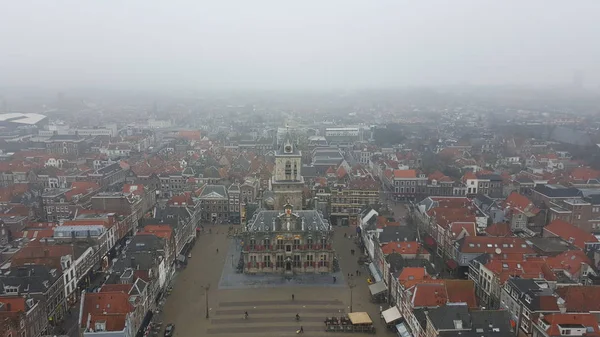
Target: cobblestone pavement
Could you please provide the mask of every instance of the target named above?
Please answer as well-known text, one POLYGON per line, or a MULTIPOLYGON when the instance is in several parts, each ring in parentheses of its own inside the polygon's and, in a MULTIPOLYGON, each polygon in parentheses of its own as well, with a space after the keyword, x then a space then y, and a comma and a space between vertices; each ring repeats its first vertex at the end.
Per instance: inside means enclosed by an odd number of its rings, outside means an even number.
MULTIPOLYGON (((176 325, 175 336, 180 337, 211 335, 216 337, 241 335, 245 337, 272 336, 292 336, 302 326, 306 335, 313 336, 356 336, 356 334, 336 333, 325 333, 323 320, 328 316, 337 316, 349 311, 350 301, 350 289, 347 283, 347 276, 344 281, 337 280, 340 285, 332 286, 331 277, 323 285, 302 283, 273 284, 269 283, 256 286, 245 284, 239 285, 226 283, 235 281, 227 277, 223 287, 223 276, 232 274, 223 273, 223 267, 231 266, 231 241, 226 234, 226 226, 222 226, 218 234, 204 234, 198 237, 188 266, 178 274, 172 294, 168 297, 160 318, 164 324, 172 323, 176 325), (203 287, 210 284, 207 298, 203 287), (208 303, 209 318, 206 318, 206 303, 208 303), (300 314, 301 320, 296 322, 295 314, 300 314), (244 314, 247 310, 249 318, 244 320, 244 314)), ((393 336, 393 333, 386 331, 379 316, 379 305, 370 303, 370 295, 366 281, 369 271, 363 268, 361 277, 350 277, 352 283, 356 284, 352 291, 353 311, 367 311, 375 323, 377 330, 377 336, 393 336)), ((357 248, 351 239, 343 239, 343 233, 354 233, 354 228, 336 228, 336 238, 334 245, 339 257, 342 270, 355 272, 358 267, 357 256, 350 255, 350 249, 357 248)))

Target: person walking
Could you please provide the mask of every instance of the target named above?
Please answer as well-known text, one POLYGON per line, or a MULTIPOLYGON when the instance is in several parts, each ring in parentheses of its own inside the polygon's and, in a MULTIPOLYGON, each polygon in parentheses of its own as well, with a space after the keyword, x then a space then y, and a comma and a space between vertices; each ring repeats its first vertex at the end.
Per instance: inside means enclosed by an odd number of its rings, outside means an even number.
POLYGON ((299 331, 301 335, 302 334, 304 333, 303 327, 301 326, 299 331))
POLYGON ((295 296, 293 293, 291 297, 292 299, 293 302, 295 300, 295 296))

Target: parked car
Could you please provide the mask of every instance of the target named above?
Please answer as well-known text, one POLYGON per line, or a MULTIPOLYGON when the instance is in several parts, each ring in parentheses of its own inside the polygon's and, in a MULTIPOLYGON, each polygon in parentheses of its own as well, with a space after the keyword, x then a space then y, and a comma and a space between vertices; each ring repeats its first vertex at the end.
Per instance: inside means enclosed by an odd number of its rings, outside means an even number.
POLYGON ((175 325, 171 323, 166 326, 164 334, 164 337, 171 337, 173 336, 174 328, 175 330, 175 325))

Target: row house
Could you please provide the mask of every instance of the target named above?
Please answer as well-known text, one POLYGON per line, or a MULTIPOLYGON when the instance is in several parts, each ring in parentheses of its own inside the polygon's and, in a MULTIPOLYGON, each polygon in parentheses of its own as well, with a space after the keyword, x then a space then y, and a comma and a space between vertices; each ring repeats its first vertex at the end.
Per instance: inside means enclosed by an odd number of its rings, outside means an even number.
POLYGON ((119 215, 120 219, 117 223, 116 232, 117 239, 118 241, 134 231, 137 226, 138 222, 148 210, 152 209, 156 201, 156 191, 145 187, 141 185, 134 185, 126 184, 121 192, 105 192, 95 195, 91 200, 91 209, 98 211, 111 212, 119 215))
POLYGON ((545 184, 537 184, 532 191, 531 197, 532 201, 538 205, 544 204, 546 208, 550 208, 553 202, 564 200, 577 198, 581 197, 581 192, 579 189, 571 187, 567 187, 559 185, 545 184))
POLYGON ((160 295, 172 277, 174 270, 173 265, 175 261, 173 254, 167 251, 168 247, 169 249, 167 240, 155 235, 142 234, 133 236, 131 241, 125 249, 122 259, 116 262, 113 271, 118 271, 123 272, 129 268, 133 269, 138 277, 142 277, 148 284, 148 295, 154 302, 158 301, 160 295), (171 260, 167 260, 168 253, 171 260))
POLYGON ((471 172, 467 172, 463 177, 463 181, 466 186, 468 196, 474 196, 478 194, 488 195, 491 198, 502 198, 503 194, 503 180, 501 176, 497 174, 482 172, 475 173, 471 172))
POLYGON ((425 337, 430 337, 479 336, 510 337, 515 335, 514 330, 510 324, 507 312, 500 310, 469 310, 468 306, 464 304, 456 304, 458 305, 445 306, 432 309, 427 312, 426 318, 425 337))
POLYGON ((516 237, 498 237, 476 236, 467 236, 455 242, 454 249, 451 253, 447 261, 447 265, 450 269, 459 271, 459 274, 465 274, 469 272, 468 268, 473 260, 485 254, 489 255, 492 254, 509 257, 519 257, 536 256, 535 252, 527 243, 524 239, 516 237))
POLYGON ((501 205, 504 211, 504 217, 509 222, 511 231, 513 232, 524 231, 528 229, 533 231, 539 233, 545 224, 545 213, 539 208, 526 196, 514 190, 504 201, 501 205))
POLYGON ((374 205, 379 202, 380 194, 380 184, 371 177, 369 176, 352 179, 347 184, 335 184, 330 190, 330 215, 334 223, 340 223, 344 221, 351 223, 357 223, 359 214, 361 210, 370 205, 374 205))
POLYGON ((232 183, 227 190, 227 193, 229 201, 229 212, 228 221, 232 223, 240 223, 241 217, 241 210, 240 185, 237 183, 232 183))
POLYGON ((462 184, 458 184, 455 180, 438 171, 436 171, 428 176, 427 188, 425 192, 426 196, 466 196, 466 188, 462 184))
POLYGON ((43 330, 47 324, 47 318, 44 312, 44 308, 40 301, 36 299, 19 296, 0 296, 0 332, 0 336, 4 337, 21 336, 27 336, 36 337, 41 336, 43 330))
POLYGON ((56 155, 60 155, 69 158, 77 158, 83 154, 89 147, 89 143, 83 138, 77 135, 54 135, 44 142, 48 154, 56 155))
POLYGON ((222 185, 205 185, 202 190, 201 194, 198 198, 202 206, 200 218, 203 222, 221 222, 226 221, 229 217, 229 198, 226 187, 222 185))
MULTIPOLYGON (((122 284, 109 284, 102 287, 99 292, 91 293, 84 293, 82 297, 80 320, 79 324, 80 330, 80 335, 86 337, 101 337, 105 336, 124 337, 134 337, 142 326, 145 317, 150 307, 150 301, 147 294, 147 284, 139 277, 132 283, 131 278, 123 278, 122 284)), ((133 274, 133 270, 129 270, 129 274, 133 274)))
POLYGON ((260 196, 261 186, 260 179, 251 177, 245 179, 243 183, 240 186, 240 223, 244 223, 247 217, 247 205, 255 203, 260 196))
POLYGON ((523 279, 542 279, 556 282, 557 278, 548 267, 544 259, 540 258, 514 259, 504 259, 501 257, 492 257, 483 256, 473 260, 469 267, 469 279, 473 280, 476 286, 476 293, 479 300, 482 305, 489 308, 499 308, 501 301, 501 293, 505 284, 510 277, 519 277, 523 279))
POLYGON ((95 262, 92 270, 106 269, 109 264, 108 252, 114 247, 117 241, 116 230, 118 221, 113 213, 95 214, 97 213, 84 213, 72 220, 66 222, 62 225, 53 228, 54 232, 53 239, 60 243, 90 243, 93 250, 92 256, 87 257, 95 262))
POLYGON ((101 187, 97 183, 84 181, 77 181, 71 183, 69 188, 53 188, 45 190, 41 195, 42 203, 41 203, 43 219, 50 222, 57 222, 61 220, 71 218, 79 207, 89 208, 91 198, 99 192, 101 187))
POLYGON ((181 203, 176 204, 159 203, 154 209, 152 218, 146 218, 142 219, 142 225, 146 226, 167 225, 171 227, 173 231, 175 250, 176 254, 178 254, 177 259, 187 260, 186 245, 195 238, 197 228, 201 220, 200 216, 201 212, 201 202, 197 200, 193 200, 191 204, 182 205, 181 203))
POLYGON ((77 296, 77 287, 81 277, 87 273, 91 268, 92 264, 84 262, 86 253, 92 248, 87 246, 68 244, 56 244, 56 240, 45 238, 43 242, 37 241, 32 241, 17 251, 11 258, 11 266, 44 265, 61 271, 64 279, 64 295, 69 305, 75 303, 77 296))
POLYGON ((555 313, 551 314, 541 314, 533 321, 532 337, 549 337, 572 336, 585 336, 589 337, 594 336, 600 336, 600 329, 597 322, 597 318, 595 315, 583 313, 576 314, 555 313))
POLYGON ((531 257, 522 259, 497 257, 479 258, 472 262, 469 269, 469 277, 476 282, 479 299, 489 307, 497 307, 501 302, 501 293, 509 277, 518 277, 522 279, 543 279, 554 287, 564 283, 583 283, 585 278, 595 276, 596 273, 592 267, 593 263, 582 251, 567 251, 556 256, 550 257, 531 257))
POLYGON ((46 331, 51 326, 56 326, 66 313, 66 301, 64 289, 64 279, 60 270, 46 266, 41 265, 9 266, 4 265, 0 269, 0 297, 9 296, 15 296, 31 298, 35 300, 41 306, 39 314, 44 318, 38 320, 31 328, 38 331, 46 331))
POLYGON ((426 311, 447 306, 464 305, 470 309, 474 309, 478 308, 473 282, 469 280, 454 280, 427 279, 414 282, 407 282, 405 287, 399 291, 400 297, 397 307, 406 324, 414 336, 426 336, 427 327, 422 325, 419 318, 419 312, 426 311))
POLYGON ((588 233, 594 231, 600 230, 600 210, 596 207, 592 207, 592 204, 582 198, 571 198, 554 201, 551 201, 547 210, 547 220, 550 222, 556 220, 561 220, 570 223, 588 233))
POLYGON ((531 335, 533 331, 532 321, 541 315, 556 313, 560 313, 559 298, 555 295, 554 286, 550 283, 543 279, 510 277, 502 287, 500 299, 500 307, 506 310, 509 314, 511 322, 515 327, 515 331, 521 331, 527 335, 531 335))
POLYGON ((384 183, 391 192, 395 200, 414 200, 425 194, 428 181, 428 178, 423 174, 411 169, 403 170, 397 169, 399 170, 385 171, 383 177, 384 183))
POLYGON ((570 223, 560 219, 556 219, 546 226, 543 230, 542 236, 546 238, 555 237, 559 237, 570 244, 585 252, 600 250, 600 243, 594 234, 593 235, 570 223))
POLYGON ((168 225, 148 225, 143 227, 141 231, 136 234, 139 235, 151 235, 155 236, 164 240, 164 247, 159 249, 164 250, 164 259, 166 262, 167 271, 166 272, 167 275, 171 275, 175 271, 173 263, 177 257, 177 253, 176 248, 174 232, 172 227, 168 225))
POLYGON ((99 184, 103 189, 116 184, 123 183, 130 174, 129 170, 123 167, 120 162, 115 162, 101 168, 88 173, 86 179, 99 184))

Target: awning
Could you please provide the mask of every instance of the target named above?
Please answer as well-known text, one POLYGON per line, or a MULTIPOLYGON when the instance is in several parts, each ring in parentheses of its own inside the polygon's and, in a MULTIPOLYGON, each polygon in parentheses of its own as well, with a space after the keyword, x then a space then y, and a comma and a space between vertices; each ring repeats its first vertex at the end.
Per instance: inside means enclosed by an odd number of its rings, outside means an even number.
POLYGON ((385 283, 383 282, 379 282, 369 285, 369 289, 372 295, 374 296, 386 291, 387 291, 387 287, 385 283))
POLYGON ((374 278, 375 279, 375 283, 381 282, 382 280, 382 279, 377 270, 374 264, 371 262, 369 265, 369 269, 371 274, 374 278))
POLYGON ((457 262, 455 260, 451 259, 448 259, 446 263, 449 268, 452 269, 456 269, 458 266, 457 262))
POLYGON ((426 236, 425 239, 425 244, 431 247, 435 246, 436 244, 435 240, 430 236, 426 236))
POLYGON ((387 324, 391 323, 401 318, 402 318, 402 316, 396 306, 394 306, 382 312, 382 315, 386 323, 387 324))
POLYGON ((399 323, 401 324, 397 324, 396 327, 397 333, 399 337, 411 337, 413 336, 408 329, 404 323, 399 323))
POLYGON ((372 321, 368 313, 364 312, 354 312, 352 313, 348 313, 347 315, 353 325, 362 324, 372 324, 372 321))

